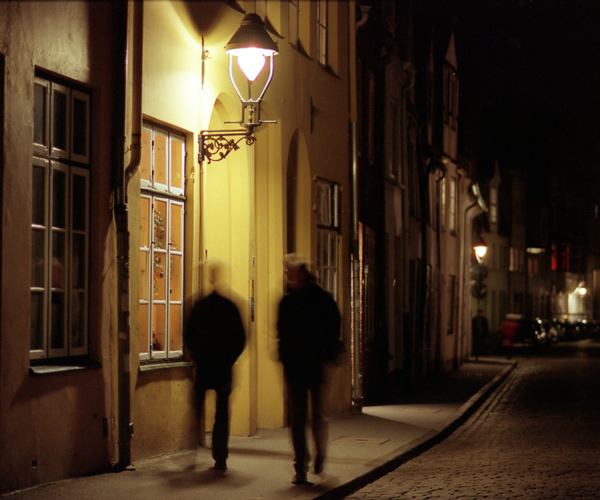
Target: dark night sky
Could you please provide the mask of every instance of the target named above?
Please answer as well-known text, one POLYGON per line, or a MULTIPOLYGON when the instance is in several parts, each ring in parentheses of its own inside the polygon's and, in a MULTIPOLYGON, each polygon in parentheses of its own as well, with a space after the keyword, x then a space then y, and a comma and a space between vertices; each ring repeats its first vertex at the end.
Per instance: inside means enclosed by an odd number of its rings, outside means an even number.
POLYGON ((491 157, 500 156, 513 166, 541 175, 546 171, 577 173, 576 185, 588 187, 600 180, 600 28, 600 0, 454 0, 459 22, 456 32, 462 92, 476 98, 471 102, 482 112, 478 130, 482 131, 483 151, 491 157))

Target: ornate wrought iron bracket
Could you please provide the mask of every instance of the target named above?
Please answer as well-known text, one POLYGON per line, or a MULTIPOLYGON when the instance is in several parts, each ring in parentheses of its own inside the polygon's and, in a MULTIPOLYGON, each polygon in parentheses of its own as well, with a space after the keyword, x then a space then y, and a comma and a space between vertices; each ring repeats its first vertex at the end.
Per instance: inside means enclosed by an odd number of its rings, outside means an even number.
POLYGON ((239 149, 239 143, 245 140, 246 145, 250 146, 256 141, 256 137, 252 135, 252 128, 245 128, 247 129, 229 130, 201 131, 198 138, 199 144, 199 149, 198 160, 201 164, 206 158, 210 164, 213 161, 220 161, 226 158, 228 154, 232 151, 239 149))

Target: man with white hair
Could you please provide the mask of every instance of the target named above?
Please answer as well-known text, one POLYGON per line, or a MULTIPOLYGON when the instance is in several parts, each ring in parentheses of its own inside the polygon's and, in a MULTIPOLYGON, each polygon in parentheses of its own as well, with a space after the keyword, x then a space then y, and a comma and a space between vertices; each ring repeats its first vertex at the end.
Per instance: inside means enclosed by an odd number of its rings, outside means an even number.
POLYGON ((322 471, 327 449, 328 431, 327 422, 321 412, 321 405, 323 374, 323 364, 334 359, 339 351, 339 338, 341 322, 339 310, 332 296, 317 284, 315 279, 308 269, 308 262, 299 254, 289 254, 284 257, 284 269, 289 291, 280 302, 277 326, 279 338, 279 357, 283 365, 288 392, 288 400, 294 456, 295 475, 292 481, 295 484, 308 484, 307 475, 310 458, 306 436, 306 427, 308 416, 308 398, 310 394, 312 411, 311 420, 316 452, 314 463, 314 472, 319 475, 322 471))

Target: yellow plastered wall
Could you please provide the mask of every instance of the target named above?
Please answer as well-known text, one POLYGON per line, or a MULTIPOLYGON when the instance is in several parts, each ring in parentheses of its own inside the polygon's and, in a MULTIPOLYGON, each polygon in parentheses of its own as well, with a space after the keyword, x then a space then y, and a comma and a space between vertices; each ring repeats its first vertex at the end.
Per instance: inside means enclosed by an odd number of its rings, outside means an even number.
MULTIPOLYGON (((322 176, 343 186, 348 185, 347 96, 343 80, 346 76, 341 61, 335 61, 342 78, 333 76, 290 47, 285 38, 287 9, 268 7, 274 25, 284 31, 272 36, 278 42, 280 53, 275 59, 276 75, 262 105, 262 119, 278 121, 261 126, 256 132, 257 141, 251 147, 243 143, 223 161, 197 164, 197 135, 202 130, 214 130, 237 127, 225 122, 239 120, 241 106, 228 77, 228 60, 224 47, 244 16, 222 2, 144 2, 143 114, 145 118, 183 133, 187 136, 186 239, 186 307, 188 312, 194 300, 211 291, 202 270, 205 260, 218 259, 228 266, 227 292, 238 305, 246 326, 247 347, 235 366, 235 386, 231 398, 231 434, 250 435, 259 429, 285 426, 284 387, 281 366, 277 358, 277 306, 283 294, 282 256, 287 252, 287 231, 295 230, 296 250, 315 262, 316 226, 313 207, 314 176, 322 176), (297 182, 295 186, 295 220, 292 229, 287 227, 287 198, 288 166, 291 161, 294 165, 297 182), (317 115, 311 116, 312 102, 319 108, 317 115)), ((165 376, 158 372, 150 384, 145 373, 134 374, 136 428, 152 429, 153 437, 160 429, 152 418, 151 402, 166 404, 165 376)), ((175 377, 185 386, 175 397, 169 393, 173 421, 186 433, 193 424, 193 412, 189 412, 192 390, 192 369, 181 368, 175 377)), ((350 399, 348 369, 334 369, 335 403, 330 406, 333 412, 348 410, 350 399)), ((347 257, 345 239, 350 232, 344 227, 340 241, 340 277, 342 291, 347 288, 347 257)), ((301 37, 306 37, 310 48, 310 5, 301 6, 301 37)), ((214 416, 214 397, 209 395, 206 406, 206 422, 200 432, 211 428, 214 416)), ((137 457, 156 453, 157 447, 147 448, 133 440, 137 457)), ((166 430, 162 445, 165 451, 169 450, 169 439, 185 441, 172 430, 166 430)), ((137 290, 136 269, 139 275, 139 265, 132 261, 132 290, 137 290)), ((135 203, 137 186, 130 191, 130 199, 135 203)), ((340 309, 349 311, 341 293, 340 309)), ((132 310, 138 301, 132 294, 132 310)))

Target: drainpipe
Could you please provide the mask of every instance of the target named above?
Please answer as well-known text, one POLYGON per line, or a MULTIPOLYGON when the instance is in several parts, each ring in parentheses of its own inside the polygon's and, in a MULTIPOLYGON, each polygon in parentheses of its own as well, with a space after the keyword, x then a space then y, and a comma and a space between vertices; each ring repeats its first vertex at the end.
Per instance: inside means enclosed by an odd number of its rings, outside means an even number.
POLYGON ((131 132, 130 160, 126 169, 125 180, 125 189, 127 193, 128 185, 132 177, 136 172, 140 164, 141 158, 142 111, 142 83, 143 61, 143 2, 133 2, 134 15, 133 20, 134 25, 133 30, 133 62, 131 66, 130 76, 132 89, 131 94, 131 102, 129 111, 131 132))
POLYGON ((352 402, 354 411, 361 412, 364 402, 362 378, 362 344, 360 291, 361 287, 359 241, 358 190, 358 152, 356 122, 352 121, 351 126, 352 160, 352 282, 353 300, 352 304, 353 312, 352 337, 353 370, 353 389, 352 402))
MULTIPOLYGON (((436 343, 434 357, 435 370, 437 372, 441 370, 441 348, 442 326, 441 322, 442 316, 442 282, 441 249, 441 228, 439 223, 436 232, 437 260, 437 280, 436 285, 437 289, 436 294, 437 298, 436 303, 436 333, 436 343)), ((442 169, 442 175, 436 180, 436 184, 439 185, 446 176, 446 171, 442 169)))
POLYGON ((118 401, 118 461, 115 466, 116 470, 133 469, 131 458, 131 441, 133 433, 133 425, 131 421, 131 349, 129 277, 130 245, 130 237, 128 219, 127 192, 128 182, 140 161, 141 116, 142 14, 142 2, 117 3, 117 28, 116 32, 117 48, 114 95, 115 95, 112 162, 113 207, 116 230, 117 272, 117 303, 118 351, 117 355, 118 401), (132 143, 129 149, 125 151, 126 135, 126 121, 128 116, 133 116, 130 123, 132 143), (128 50, 128 35, 130 18, 134 24, 133 32, 134 36, 132 51, 128 50), (130 105, 127 98, 128 81, 129 75, 135 80, 130 105), (125 169, 125 155, 131 150, 129 165, 125 169), (133 55, 133 66, 129 57, 133 55), (134 12, 129 12, 130 6, 134 12))
MULTIPOLYGON (((358 152, 357 123, 355 103, 357 102, 355 85, 351 90, 350 95, 351 102, 349 104, 351 119, 350 125, 351 143, 351 179, 352 201, 352 239, 351 256, 352 268, 351 272, 352 310, 352 410, 358 413, 362 412, 364 402, 362 372, 362 353, 361 302, 360 298, 361 284, 359 236, 359 219, 358 206, 359 202, 358 191, 358 152)), ((349 40, 348 46, 353 47, 354 51, 350 50, 350 56, 354 57, 355 61, 348 61, 349 82, 355 81, 356 75, 351 73, 356 61, 356 34, 360 28, 366 24, 371 6, 358 5, 361 12, 361 19, 355 22, 354 40, 349 40)))
POLYGON ((471 191, 475 198, 472 204, 465 209, 463 217, 463 238, 461 243, 460 258, 460 268, 462 275, 460 281, 459 299, 462 303, 460 309, 458 331, 455 338, 453 365, 453 369, 457 370, 460 364, 459 359, 461 358, 460 347, 463 343, 465 323, 464 319, 468 306, 468 300, 465 296, 465 284, 467 273, 467 236, 470 236, 469 226, 473 219, 477 214, 470 215, 469 212, 475 208, 479 208, 479 213, 487 211, 487 206, 481 195, 478 184, 474 183, 471 187, 471 191))

